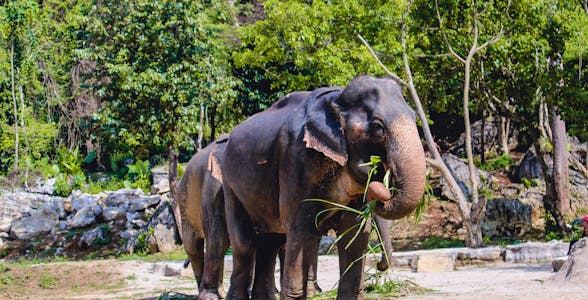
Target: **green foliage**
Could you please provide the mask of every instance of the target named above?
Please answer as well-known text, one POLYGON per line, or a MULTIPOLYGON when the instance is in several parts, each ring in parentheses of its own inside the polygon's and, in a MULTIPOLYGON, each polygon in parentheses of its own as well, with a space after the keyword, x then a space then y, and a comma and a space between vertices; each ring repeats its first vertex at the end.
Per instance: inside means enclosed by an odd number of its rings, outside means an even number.
POLYGON ((135 247, 135 252, 140 256, 144 256, 150 254, 150 251, 148 245, 148 238, 154 234, 154 228, 150 227, 148 227, 147 231, 143 232, 138 235, 135 247))
POLYGON ((533 187, 539 185, 541 182, 542 181, 538 178, 528 179, 524 177, 520 179, 521 180, 524 186, 527 188, 533 187))
POLYGON ((452 248, 465 247, 465 244, 463 240, 460 240, 455 238, 447 239, 436 237, 432 237, 425 239, 422 243, 423 248, 426 249, 452 248))
POLYGON ((145 161, 137 160, 135 164, 131 165, 127 165, 128 169, 128 176, 132 183, 130 187, 136 188, 140 188, 148 193, 150 189, 151 182, 151 178, 150 165, 149 161, 145 161))
POLYGON ((484 164, 481 163, 479 158, 477 156, 474 160, 476 164, 480 169, 491 172, 499 170, 508 170, 516 163, 509 155, 505 154, 498 156, 494 153, 494 155, 490 155, 486 160, 484 164))
POLYGON ((82 169, 81 165, 83 161, 77 149, 72 151, 63 147, 58 149, 57 160, 61 163, 58 167, 59 170, 54 187, 55 189, 55 194, 61 196, 68 196, 74 189, 82 189, 86 184, 86 177, 82 169))
POLYGON ((44 289, 55 289, 57 286, 57 280, 54 276, 47 274, 43 274, 40 279, 39 286, 44 289))
POLYGON ((563 237, 562 233, 560 232, 556 223, 552 216, 550 214, 546 214, 542 217, 544 218, 545 226, 545 238, 547 241, 556 240, 561 240, 563 237))

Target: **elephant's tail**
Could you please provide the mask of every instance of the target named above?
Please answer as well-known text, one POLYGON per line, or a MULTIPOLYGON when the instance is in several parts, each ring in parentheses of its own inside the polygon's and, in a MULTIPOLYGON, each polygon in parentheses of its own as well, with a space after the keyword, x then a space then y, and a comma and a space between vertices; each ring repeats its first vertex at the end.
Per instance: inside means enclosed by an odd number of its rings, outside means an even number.
POLYGON ((188 267, 189 266, 191 261, 190 260, 188 257, 184 262, 183 267, 184 269, 188 267))

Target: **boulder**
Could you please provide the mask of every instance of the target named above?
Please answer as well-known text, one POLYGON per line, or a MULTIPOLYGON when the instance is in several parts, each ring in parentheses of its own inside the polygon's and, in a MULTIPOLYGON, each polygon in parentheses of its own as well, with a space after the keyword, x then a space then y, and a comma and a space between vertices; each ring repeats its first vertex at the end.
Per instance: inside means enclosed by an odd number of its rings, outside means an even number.
POLYGON ((18 220, 13 222, 10 231, 10 236, 15 239, 24 240, 30 239, 38 236, 52 232, 58 223, 58 214, 53 210, 45 208, 42 208, 30 216, 21 218, 18 220))
POLYGON ((567 255, 569 243, 554 240, 548 243, 530 242, 514 245, 508 245, 506 248, 505 261, 515 263, 533 263, 551 261, 556 258, 567 255))
POLYGON ((78 242, 78 247, 85 247, 83 246, 89 247, 93 246, 95 244, 97 240, 105 238, 104 237, 104 232, 102 228, 101 227, 97 227, 95 228, 84 232, 82 236, 78 242))
POLYGON ((34 193, 50 195, 53 195, 55 190, 54 187, 56 180, 56 178, 49 178, 49 179, 42 181, 44 180, 37 180, 28 190, 29 192, 34 193))
POLYGON ((71 205, 71 212, 77 212, 81 210, 86 207, 91 206, 97 205, 99 200, 105 196, 104 194, 85 194, 78 190, 74 190, 68 198, 71 205))
POLYGON ((179 233, 178 232, 173 214, 173 210, 169 201, 162 201, 155 211, 148 226, 149 228, 153 228, 153 232, 152 236, 156 245, 157 250, 163 253, 171 252, 177 248, 176 244, 180 243, 179 233))
POLYGON ((151 194, 162 194, 166 193, 170 191, 168 173, 169 168, 166 164, 166 166, 162 166, 154 168, 151 171, 153 184, 151 188, 151 194))
POLYGON ((141 211, 139 210, 144 210, 152 206, 159 204, 161 200, 161 196, 159 195, 155 195, 151 196, 146 196, 133 200, 129 207, 129 211, 132 212, 141 211))
MULTIPOLYGON (((445 163, 465 195, 470 195, 470 178, 469 167, 464 161, 457 157, 451 154, 445 154, 442 156, 445 163)), ((441 188, 441 195, 448 199, 455 200, 449 188, 444 179, 445 178, 440 178, 441 188)), ((489 173, 481 170, 476 170, 476 175, 480 178, 479 183, 480 183, 478 188, 482 188, 484 186, 484 182, 491 182, 489 173)))
POLYGON ((332 237, 327 235, 323 235, 325 236, 322 236, 320 241, 319 243, 319 247, 318 251, 319 255, 325 255, 329 253, 329 251, 334 243, 335 241, 336 240, 332 237))
POLYGON ((530 232, 533 227, 533 217, 532 206, 515 199, 509 199, 499 198, 490 200, 487 203, 485 217, 482 226, 484 236, 513 237, 518 237, 530 232))
POLYGON ((81 228, 86 227, 93 224, 97 222, 97 218, 102 214, 102 208, 96 203, 84 207, 79 210, 68 223, 68 228, 72 229, 77 228, 81 228))
POLYGON ((560 284, 579 284, 585 286, 588 281, 588 237, 584 237, 579 240, 573 245, 567 260, 553 278, 554 281, 560 284))
POLYGON ((127 212, 126 207, 115 207, 107 206, 109 207, 105 207, 102 211, 102 216, 105 221, 109 222, 117 219, 124 218, 127 212))
POLYGON ((127 207, 135 199, 144 196, 144 194, 142 190, 138 188, 136 189, 125 188, 117 191, 110 192, 106 197, 103 203, 105 206, 120 207, 127 207))
POLYGON ((464 250, 457 253, 457 257, 462 260, 471 260, 492 261, 496 261, 501 260, 505 253, 504 249, 498 246, 479 248, 476 249, 472 248, 458 248, 464 250))
MULTIPOLYGON (((483 149, 486 153, 491 152, 498 152, 500 148, 498 134, 499 136, 499 121, 495 118, 491 117, 487 117, 484 121, 478 120, 471 124, 472 149, 477 154, 481 153, 483 149), (484 132, 484 147, 482 147, 482 132, 484 132)), ((450 150, 451 151, 461 155, 465 156, 465 133, 462 133, 453 145, 450 150)), ((518 133, 515 128, 511 128, 511 132, 508 139, 508 145, 509 149, 514 149, 518 144, 518 133)))
POLYGON ((411 267, 414 272, 450 272, 454 270, 455 266, 455 256, 451 255, 440 255, 431 254, 425 255, 414 256, 412 260, 411 267))
POLYGON ((13 220, 7 217, 0 217, 0 233, 3 233, 10 232, 11 226, 12 226, 12 222, 13 220))

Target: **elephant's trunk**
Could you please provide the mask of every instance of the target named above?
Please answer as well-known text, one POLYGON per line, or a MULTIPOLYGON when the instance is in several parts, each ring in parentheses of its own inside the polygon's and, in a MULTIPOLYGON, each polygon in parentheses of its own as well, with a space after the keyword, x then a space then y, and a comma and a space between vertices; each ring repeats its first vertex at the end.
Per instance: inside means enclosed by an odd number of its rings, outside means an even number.
POLYGON ((380 201, 376 206, 375 210, 376 214, 386 219, 398 219, 408 215, 416 208, 424 192, 426 172, 425 167, 425 159, 424 152, 414 120, 407 115, 403 115, 388 126, 391 133, 388 137, 387 146, 387 165, 391 169, 394 180, 395 189, 391 198, 386 201, 380 201))

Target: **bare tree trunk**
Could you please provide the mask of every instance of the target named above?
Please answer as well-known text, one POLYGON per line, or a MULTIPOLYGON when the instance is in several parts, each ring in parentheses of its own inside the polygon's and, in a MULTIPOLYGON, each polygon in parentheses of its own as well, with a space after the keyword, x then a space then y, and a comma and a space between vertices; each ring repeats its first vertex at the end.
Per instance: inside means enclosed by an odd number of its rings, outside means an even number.
POLYGON ((543 201, 546 211, 550 213, 554 220, 558 228, 559 232, 566 234, 568 230, 563 216, 558 208, 557 201, 557 197, 554 186, 554 182, 552 176, 545 159, 545 154, 540 144, 539 136, 538 132, 536 128, 530 127, 530 132, 533 139, 533 143, 537 157, 538 161, 540 164, 545 181, 546 187, 546 192, 543 197, 543 201))
POLYGON ((198 134, 197 145, 198 150, 201 149, 202 149, 203 140, 204 130, 204 104, 202 103, 200 103, 200 115, 199 119, 200 123, 200 129, 198 134))
POLYGON ((24 96, 23 89, 22 85, 19 85, 19 93, 21 104, 21 125, 23 132, 25 143, 25 158, 24 156, 25 162, 24 161, 25 169, 25 175, 24 184, 27 189, 28 187, 29 164, 29 159, 28 155, 29 151, 29 142, 26 128, 25 119, 25 109, 24 96))
POLYGON ((18 116, 17 101, 15 91, 15 82, 14 59, 14 41, 12 41, 11 44, 10 56, 11 70, 11 83, 13 103, 14 115, 14 120, 15 142, 14 167, 15 174, 18 174, 19 166, 19 143, 18 120, 18 116))
POLYGON ((210 108, 209 119, 210 117, 210 127, 211 131, 210 138, 210 142, 214 141, 216 138, 216 119, 215 121, 216 113, 216 109, 217 109, 215 105, 211 105, 210 108))
POLYGON ((503 116, 499 116, 499 125, 498 127, 499 131, 498 136, 499 140, 499 144, 501 145, 502 154, 507 155, 509 154, 509 147, 508 143, 510 124, 510 120, 503 116))
POLYGON ((560 117, 555 108, 551 108, 551 125, 553 149, 553 173, 554 193, 557 199, 557 208, 563 216, 570 214, 571 210, 570 195, 569 170, 567 143, 566 129, 565 122, 560 117))
POLYGON ((171 203, 174 217, 176 222, 176 226, 181 240, 183 240, 182 231, 182 220, 180 212, 180 208, 177 201, 178 172, 178 153, 175 151, 172 142, 168 146, 168 155, 169 166, 168 177, 170 189, 171 199, 171 203))

